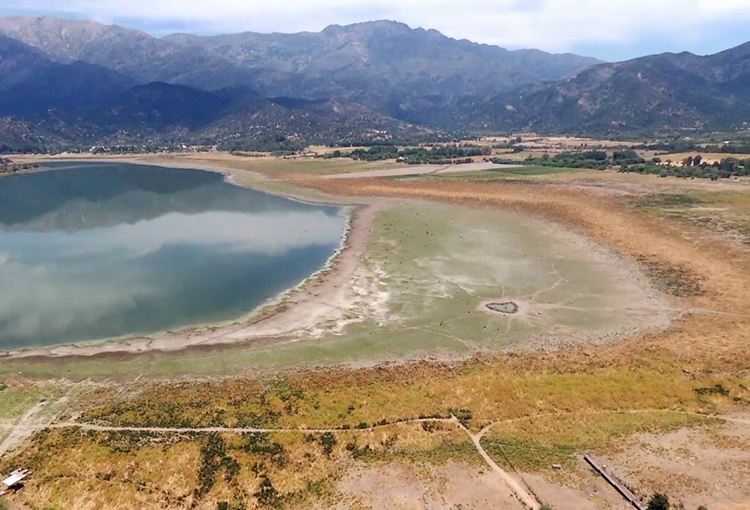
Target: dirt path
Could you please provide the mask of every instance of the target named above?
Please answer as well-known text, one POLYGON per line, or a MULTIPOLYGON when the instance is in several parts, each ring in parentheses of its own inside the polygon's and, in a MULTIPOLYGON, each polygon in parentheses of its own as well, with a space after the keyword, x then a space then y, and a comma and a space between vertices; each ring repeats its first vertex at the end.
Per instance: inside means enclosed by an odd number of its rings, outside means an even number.
POLYGON ((12 449, 19 445, 36 431, 45 428, 33 419, 45 406, 46 402, 39 402, 28 410, 17 422, 8 426, 10 433, 0 445, 0 457, 12 449))
POLYGON ((468 429, 458 422, 454 417, 455 422, 465 431, 472 441, 478 452, 490 467, 503 482, 512 492, 525 508, 532 510, 540 510, 540 504, 530 491, 525 487, 514 477, 509 473, 502 469, 487 453, 481 444, 481 440, 484 435, 491 425, 489 425, 476 434, 472 434, 468 429))
MULTIPOLYGON (((18 445, 34 432, 47 428, 77 428, 88 431, 105 432, 189 433, 234 433, 238 434, 255 433, 338 433, 344 430, 340 428, 267 428, 245 427, 147 427, 100 425, 73 421, 67 421, 50 424, 33 418, 44 408, 44 403, 39 403, 28 411, 17 423, 0 423, 0 429, 10 429, 11 433, 0 446, 0 456, 18 445)), ((451 424, 461 428, 469 437, 480 455, 500 481, 509 488, 518 501, 526 508, 532 510, 539 510, 540 504, 524 483, 498 465, 480 444, 485 435, 498 425, 542 417, 565 416, 571 412, 559 412, 540 415, 515 418, 490 422, 479 431, 474 434, 454 416, 450 418, 424 418, 403 421, 359 429, 348 429, 347 432, 365 432, 388 426, 402 424, 406 425, 429 422, 451 424)), ((750 426, 750 418, 729 416, 709 415, 687 411, 655 409, 633 409, 631 410, 605 410, 591 411, 587 414, 623 414, 672 413, 716 419, 750 426)))

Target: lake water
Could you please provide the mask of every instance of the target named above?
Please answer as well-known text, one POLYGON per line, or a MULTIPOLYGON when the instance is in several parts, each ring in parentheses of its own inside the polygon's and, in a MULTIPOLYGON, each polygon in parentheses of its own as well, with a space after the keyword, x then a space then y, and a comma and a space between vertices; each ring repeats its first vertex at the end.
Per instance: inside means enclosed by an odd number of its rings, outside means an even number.
POLYGON ((230 185, 218 174, 202 171, 119 164, 52 164, 49 171, 0 178, 0 349, 40 346, 158 332, 178 327, 231 320, 246 314, 319 270, 340 246, 347 219, 341 208, 306 204, 230 185))

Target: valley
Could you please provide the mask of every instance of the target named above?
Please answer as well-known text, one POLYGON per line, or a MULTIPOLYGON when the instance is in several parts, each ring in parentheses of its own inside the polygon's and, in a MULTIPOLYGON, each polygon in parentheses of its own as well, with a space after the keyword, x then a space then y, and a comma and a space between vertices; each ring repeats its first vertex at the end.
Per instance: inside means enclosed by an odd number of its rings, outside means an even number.
MULTIPOLYGON (((345 248, 326 273, 264 312, 262 322, 231 328, 231 343, 205 341, 174 351, 169 346, 174 337, 100 347, 58 348, 0 360, 4 398, 12 398, 1 419, 15 449, 0 460, 0 470, 23 465, 37 473, 10 501, 32 507, 107 506, 126 509, 134 500, 143 506, 257 508, 365 508, 463 504, 515 509, 548 503, 558 508, 621 508, 619 496, 584 465, 583 453, 602 459, 643 499, 660 490, 689 507, 741 508, 749 493, 743 469, 748 449, 747 382, 746 246, 731 230, 721 232, 691 218, 721 206, 723 221, 745 222, 746 180, 686 180, 595 170, 516 172, 517 167, 414 175, 382 175, 393 162, 371 163, 348 160, 255 158, 220 154, 140 155, 137 162, 220 171, 232 182, 310 200, 359 206, 345 248), (487 301, 517 303, 518 312, 506 316, 482 308, 487 301)), ((46 159, 15 156, 14 161, 44 164, 46 159)))
POLYGON ((247 3, 217 2, 57 2, 52 16, 42 0, 0 7, 0 482, 0 510, 122 509, 281 510, 745 510, 750 509, 750 46, 746 32, 750 11, 742 2, 445 2, 247 3))

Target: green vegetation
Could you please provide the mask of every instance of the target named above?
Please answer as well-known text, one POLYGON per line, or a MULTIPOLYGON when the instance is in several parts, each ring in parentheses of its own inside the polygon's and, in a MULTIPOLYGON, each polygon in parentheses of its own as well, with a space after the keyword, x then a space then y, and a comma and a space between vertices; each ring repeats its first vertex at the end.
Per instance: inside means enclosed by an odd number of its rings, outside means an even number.
POLYGON ((519 164, 532 165, 546 167, 577 168, 598 169, 603 170, 616 165, 627 165, 646 162, 633 150, 614 151, 611 158, 606 151, 596 150, 576 152, 565 152, 557 154, 551 157, 547 154, 537 158, 530 156, 526 160, 520 161, 510 160, 502 158, 493 158, 492 161, 497 164, 519 164))
POLYGON ((740 154, 750 154, 750 142, 743 140, 736 140, 732 142, 719 144, 707 142, 705 139, 702 143, 682 138, 678 138, 671 141, 640 145, 634 148, 645 150, 654 151, 659 151, 669 153, 678 153, 694 151, 699 151, 711 153, 740 154))
POLYGON ((670 510, 670 504, 668 496, 662 493, 656 492, 651 498, 648 503, 647 510, 670 510))
POLYGON ((307 144, 298 139, 292 138, 281 133, 268 133, 256 139, 235 140, 223 143, 218 147, 222 150, 231 151, 247 151, 270 152, 280 155, 284 155, 293 154, 304 149, 307 144))
POLYGON ((518 161, 501 158, 493 158, 492 161, 497 164, 519 164, 546 167, 583 168, 603 170, 616 167, 620 172, 658 175, 662 177, 672 176, 683 178, 703 178, 716 179, 750 175, 750 159, 725 158, 712 164, 708 164, 700 155, 687 157, 678 165, 674 165, 670 161, 664 162, 658 156, 648 161, 641 157, 634 149, 614 151, 611 156, 606 152, 599 150, 576 152, 563 152, 550 157, 547 153, 540 157, 530 157, 522 161, 518 161))
POLYGON ((0 381, 0 420, 12 420, 22 415, 30 407, 40 400, 40 398, 49 396, 51 387, 34 385, 16 386, 12 386, 0 381))
MULTIPOLYGON (((491 151, 490 147, 460 146, 452 145, 400 149, 395 145, 372 146, 368 149, 356 149, 347 155, 355 160, 376 161, 398 159, 409 165, 430 164, 451 164, 472 163, 472 157, 489 155, 491 151)), ((335 151, 323 157, 341 157, 341 151, 335 151)))
POLYGON ((662 164, 660 158, 655 158, 651 161, 637 164, 630 164, 621 166, 620 171, 625 172, 656 175, 663 177, 671 176, 683 178, 707 178, 713 180, 738 176, 750 176, 750 159, 741 160, 734 158, 725 158, 710 165, 702 160, 701 155, 694 157, 689 156, 681 162, 681 167, 670 164, 662 164))

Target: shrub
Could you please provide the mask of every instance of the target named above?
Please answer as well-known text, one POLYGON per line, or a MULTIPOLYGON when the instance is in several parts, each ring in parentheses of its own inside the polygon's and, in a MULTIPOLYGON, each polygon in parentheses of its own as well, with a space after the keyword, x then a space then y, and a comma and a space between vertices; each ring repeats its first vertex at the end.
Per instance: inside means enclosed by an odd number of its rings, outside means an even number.
POLYGON ((651 498, 647 506, 647 510, 670 510, 670 504, 668 496, 662 493, 656 492, 651 498))
POLYGON ((331 456, 334 446, 338 443, 333 433, 329 432, 324 432, 321 437, 321 443, 323 447, 324 451, 327 456, 331 456))
POLYGON ((276 507, 280 502, 280 497, 278 492, 274 487, 270 479, 265 475, 263 475, 259 490, 254 495, 262 506, 269 506, 276 507))

